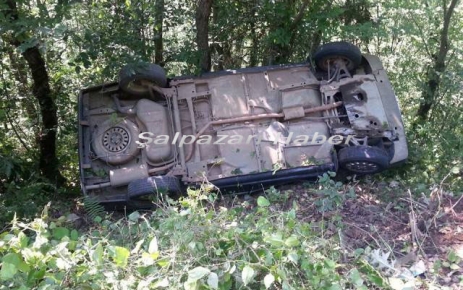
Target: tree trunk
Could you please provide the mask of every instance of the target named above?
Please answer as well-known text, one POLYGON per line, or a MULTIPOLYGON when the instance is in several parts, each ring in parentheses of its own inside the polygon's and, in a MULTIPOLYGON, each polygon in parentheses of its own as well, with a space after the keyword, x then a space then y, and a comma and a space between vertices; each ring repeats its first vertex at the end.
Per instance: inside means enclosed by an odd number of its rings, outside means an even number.
POLYGON ((65 181, 64 177, 60 173, 58 167, 58 160, 56 154, 56 134, 58 122, 56 106, 52 97, 50 88, 49 79, 44 60, 37 45, 26 50, 23 54, 32 73, 33 85, 33 94, 39 103, 42 120, 42 126, 39 138, 39 150, 40 154, 39 159, 39 168, 45 178, 46 178, 58 185, 62 185, 65 181))
MULTIPOLYGON (((51 94, 49 78, 44 59, 41 54, 38 46, 34 46, 25 50, 22 54, 26 61, 31 72, 33 83, 33 94, 39 103, 42 123, 40 129, 39 144, 39 168, 42 175, 50 181, 58 186, 64 184, 65 179, 60 173, 58 167, 58 160, 56 154, 56 143, 57 117, 57 109, 51 94)), ((6 15, 10 20, 14 22, 19 20, 19 16, 16 4, 17 1, 7 0, 8 9, 6 15)), ((11 44, 18 48, 22 44, 18 39, 11 39, 11 44)))
POLYGON ((155 21, 154 34, 155 56, 155 63, 160 64, 158 65, 164 66, 163 53, 163 30, 164 8, 164 0, 156 0, 155 5, 155 21))
POLYGON ((445 63, 449 49, 449 45, 448 32, 452 15, 455 7, 459 0, 452 0, 448 8, 445 5, 446 1, 444 1, 444 22, 440 37, 440 43, 439 50, 436 56, 434 56, 434 61, 433 66, 429 68, 427 76, 428 80, 422 92, 422 99, 419 107, 417 113, 418 118, 413 125, 414 128, 418 123, 427 121, 430 111, 435 104, 441 80, 441 74, 445 72, 446 68, 446 64, 445 63))
POLYGON ((211 9, 213 0, 199 0, 199 2, 196 11, 196 30, 197 28, 196 36, 196 40, 200 56, 199 65, 200 70, 202 73, 211 71, 211 56, 208 39, 209 35, 209 18, 211 13, 211 9))

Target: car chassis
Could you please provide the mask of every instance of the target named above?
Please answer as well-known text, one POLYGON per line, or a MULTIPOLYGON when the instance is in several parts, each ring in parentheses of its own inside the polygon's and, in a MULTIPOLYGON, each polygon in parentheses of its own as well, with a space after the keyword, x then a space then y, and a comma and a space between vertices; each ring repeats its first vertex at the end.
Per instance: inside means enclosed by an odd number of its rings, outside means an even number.
POLYGON ((352 45, 341 42, 324 45, 315 56, 316 69, 309 63, 257 67, 209 73, 198 77, 178 77, 167 81, 162 69, 155 65, 128 66, 121 71, 119 82, 106 84, 82 90, 79 96, 79 152, 81 184, 84 193, 94 196, 102 203, 126 202, 139 200, 152 193, 162 191, 177 192, 182 190, 182 185, 196 185, 210 183, 224 190, 239 192, 250 192, 269 185, 298 180, 313 179, 327 171, 337 171, 339 167, 359 175, 376 173, 407 159, 408 151, 398 102, 381 62, 377 56, 357 53, 352 45), (289 136, 306 136, 303 141, 292 138, 288 141, 289 136), (160 140, 159 136, 168 136, 170 141, 160 140), (224 135, 230 142, 218 142, 224 135))

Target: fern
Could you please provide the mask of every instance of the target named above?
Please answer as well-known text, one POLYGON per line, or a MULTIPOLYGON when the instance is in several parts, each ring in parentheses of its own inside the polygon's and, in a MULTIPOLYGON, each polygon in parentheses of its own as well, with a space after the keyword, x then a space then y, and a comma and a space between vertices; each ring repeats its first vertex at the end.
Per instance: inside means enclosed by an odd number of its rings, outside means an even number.
POLYGON ((89 220, 94 221, 98 217, 102 218, 101 217, 105 216, 106 213, 104 208, 94 196, 86 195, 83 200, 84 204, 84 208, 89 220))

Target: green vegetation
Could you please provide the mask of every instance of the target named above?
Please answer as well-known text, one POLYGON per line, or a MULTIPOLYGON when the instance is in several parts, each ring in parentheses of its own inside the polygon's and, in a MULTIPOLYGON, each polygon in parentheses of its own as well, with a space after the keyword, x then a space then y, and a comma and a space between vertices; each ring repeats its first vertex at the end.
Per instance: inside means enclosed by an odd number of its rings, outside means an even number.
POLYGON ((257 1, 232 2, 220 0, 186 1, 155 1, 155 5, 143 0, 112 3, 101 1, 86 3, 48 0, 38 5, 33 1, 6 1, 0 5, 1 21, 0 125, 3 129, 0 133, 0 174, 2 199, 9 199, 17 191, 19 195, 36 196, 27 187, 36 182, 53 184, 46 189, 47 195, 78 194, 78 170, 76 150, 76 94, 81 88, 116 79, 118 70, 125 64, 136 61, 155 61, 164 66, 170 75, 193 74, 203 70, 201 57, 210 57, 211 69, 216 70, 250 66, 304 61, 320 43, 342 39, 355 43, 365 52, 379 55, 384 63, 401 104, 410 147, 410 160, 406 165, 390 172, 389 176, 419 191, 429 193, 429 188, 445 179, 455 193, 461 193, 463 148, 461 88, 462 74, 461 27, 462 11, 458 1, 431 1, 425 5, 420 1, 343 1, 329 4, 324 1, 271 1, 267 0, 257 1), (193 25, 197 20, 195 15, 203 12, 207 17, 207 29, 193 25), (198 36, 207 37, 206 55, 198 54, 198 36))
MULTIPOLYGON (((154 211, 146 213, 135 211, 121 218, 109 215, 94 216, 93 220, 81 221, 82 217, 72 213, 53 218, 55 208, 47 205, 40 216, 29 222, 20 221, 15 218, 8 230, 0 234, 0 252, 2 259, 0 278, 2 288, 35 289, 196 289, 413 289, 418 286, 427 289, 439 289, 439 275, 460 269, 461 258, 451 249, 441 259, 434 262, 425 277, 420 275, 426 271, 423 261, 399 259, 390 251, 393 246, 383 239, 380 243, 373 238, 372 243, 356 249, 346 233, 352 222, 341 210, 343 198, 363 206, 368 206, 353 195, 345 195, 339 185, 325 173, 317 190, 308 188, 312 198, 309 202, 317 207, 312 213, 323 217, 309 222, 300 217, 307 214, 304 202, 289 199, 294 191, 281 192, 272 188, 252 202, 233 198, 234 206, 225 206, 224 199, 219 199, 213 194, 199 190, 189 191, 189 195, 176 201, 167 198, 157 202, 158 208, 154 211)), ((384 219, 387 212, 380 212, 384 219)))
MULTIPOLYGON (((2 289, 57 288, 110 289, 114 288, 221 289, 356 289, 389 288, 404 289, 412 282, 420 286, 450 285, 461 287, 462 254, 449 246, 463 228, 454 218, 463 211, 461 199, 463 188, 463 33, 463 9, 459 0, 400 1, 380 0, 337 1, 305 0, 184 0, 70 1, 66 0, 18 1, 0 1, 0 220, 3 230, 0 239, 2 289), (80 88, 116 80, 118 70, 126 63, 144 61, 160 63, 171 76, 234 68, 305 61, 321 43, 345 39, 354 43, 364 51, 381 57, 400 102, 409 142, 410 155, 407 164, 368 179, 341 184, 325 174, 318 184, 285 190, 271 188, 261 197, 222 207, 209 193, 199 191, 184 199, 160 203, 156 211, 144 214, 135 212, 123 217, 106 216, 97 205, 88 200, 83 214, 73 198, 79 195, 77 151, 76 96, 80 88), (420 257, 398 267, 401 257, 411 253, 431 259, 425 274, 416 274, 420 257), (349 232, 356 241, 359 232, 366 241, 360 246, 345 246, 345 237, 349 232), (79 214, 74 218, 91 221, 81 226, 69 221, 69 207, 79 214), (351 219, 358 214, 368 227, 363 228, 351 219), (364 221, 366 209, 375 211, 374 219, 364 221), (424 247, 432 240, 437 242, 435 253, 424 247), (407 236, 384 237, 392 229, 407 236), (389 225, 377 230, 376 225, 386 218, 389 225), (58 202, 46 207, 50 200, 58 202)), ((272 171, 280 169, 276 163, 272 171)))
POLYGON ((335 237, 329 244, 323 235, 325 225, 308 224, 297 220, 295 207, 287 211, 273 209, 269 200, 262 196, 257 199, 257 208, 247 211, 240 207, 214 209, 201 202, 207 196, 197 193, 177 202, 171 201, 150 214, 133 213, 120 220, 96 218, 90 227, 81 232, 73 229, 64 216, 56 219, 50 218, 48 205, 40 217, 29 223, 14 220, 10 230, 0 236, 0 252, 3 256, 0 278, 4 286, 20 289, 35 287, 42 289, 68 288, 105 289, 123 288, 128 289, 164 288, 173 289, 280 289, 370 289, 373 285, 384 286, 388 283, 360 254, 342 249, 340 242, 335 237))

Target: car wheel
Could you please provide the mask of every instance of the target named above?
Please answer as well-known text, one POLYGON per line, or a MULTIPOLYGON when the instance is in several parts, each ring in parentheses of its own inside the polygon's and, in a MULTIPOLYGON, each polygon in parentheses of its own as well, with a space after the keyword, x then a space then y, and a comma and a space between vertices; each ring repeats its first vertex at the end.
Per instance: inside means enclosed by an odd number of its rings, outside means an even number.
POLYGON ((348 70, 351 71, 355 70, 360 64, 362 59, 362 55, 360 49, 356 46, 348 42, 342 42, 333 42, 325 44, 319 47, 316 51, 313 56, 314 61, 318 68, 324 71, 328 71, 329 66, 333 64, 337 60, 343 60, 348 70))
POLYGON ((389 165, 390 157, 387 151, 383 149, 377 147, 367 146, 351 146, 340 149, 338 154, 338 158, 340 166, 345 169, 351 172, 362 175, 367 174, 372 174, 385 170, 389 165))
POLYGON ((155 176, 146 178, 132 181, 128 186, 128 194, 129 198, 134 198, 157 193, 163 193, 176 194, 181 192, 182 190, 180 182, 177 177, 169 176, 155 176))
POLYGON ((161 87, 166 87, 167 83, 167 79, 166 74, 164 69, 158 65, 154 64, 140 63, 142 64, 130 64, 125 66, 120 70, 119 75, 119 84, 120 88, 128 94, 140 97, 145 97, 150 95, 150 85, 155 85, 161 87))

